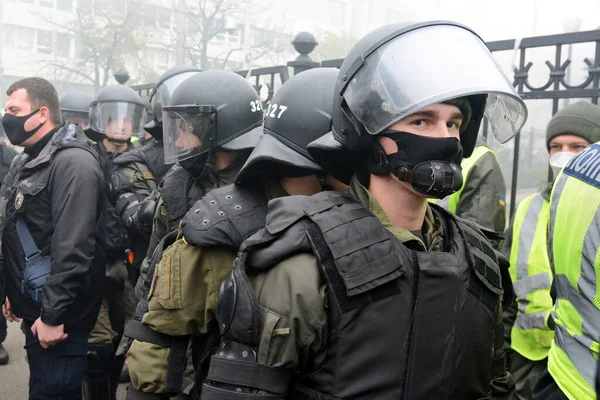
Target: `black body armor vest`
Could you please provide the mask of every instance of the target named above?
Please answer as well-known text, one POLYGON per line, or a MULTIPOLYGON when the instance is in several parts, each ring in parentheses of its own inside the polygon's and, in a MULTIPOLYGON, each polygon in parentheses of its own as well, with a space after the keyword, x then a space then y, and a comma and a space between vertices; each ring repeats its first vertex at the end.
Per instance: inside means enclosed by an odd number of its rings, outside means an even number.
POLYGON ((445 252, 419 252, 408 249, 359 203, 348 195, 334 192, 323 192, 310 197, 295 196, 273 200, 269 204, 266 227, 247 240, 230 276, 222 286, 219 301, 218 319, 223 339, 221 351, 211 360, 211 368, 203 390, 203 399, 225 398, 228 391, 251 398, 253 390, 264 390, 277 398, 312 399, 485 399, 490 396, 491 366, 502 285, 498 257, 478 228, 437 207, 433 210, 445 221, 445 252), (255 364, 260 329, 259 304, 245 272, 258 273, 272 267, 282 260, 300 252, 311 252, 316 256, 328 289, 329 333, 325 360, 318 370, 294 374, 290 371, 255 364))

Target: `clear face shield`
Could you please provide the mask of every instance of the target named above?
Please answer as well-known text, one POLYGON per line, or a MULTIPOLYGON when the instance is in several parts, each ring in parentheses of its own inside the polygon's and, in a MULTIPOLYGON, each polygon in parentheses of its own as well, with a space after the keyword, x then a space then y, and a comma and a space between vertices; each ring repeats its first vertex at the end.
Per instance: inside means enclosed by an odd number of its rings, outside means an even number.
POLYGON ((154 114, 157 121, 162 122, 162 108, 168 104, 170 98, 177 87, 184 81, 190 77, 198 73, 200 71, 189 71, 172 76, 160 84, 152 94, 150 101, 150 108, 154 114))
POLYGON ((84 130, 90 127, 89 112, 82 112, 66 110, 62 112, 62 121, 68 121, 71 123, 77 125, 84 130))
POLYGON ((372 135, 378 134, 394 123, 425 107, 451 99, 476 94, 488 94, 484 113, 498 142, 503 143, 511 139, 524 125, 527 115, 526 106, 496 63, 483 41, 472 32, 462 27, 450 25, 434 25, 407 32, 385 44, 365 59, 365 63, 352 78, 343 94, 345 101, 352 112, 372 135))
POLYGON ((96 132, 103 134, 109 138, 114 140, 125 141, 130 140, 132 136, 143 137, 143 126, 146 116, 146 107, 142 104, 138 104, 122 102, 105 102, 94 104, 90 109, 90 128, 96 132))
POLYGON ((166 164, 170 164, 188 159, 195 156, 202 154, 211 149, 214 144, 216 129, 216 110, 211 106, 202 106, 193 105, 189 106, 184 106, 164 107, 162 114, 164 157, 166 164))

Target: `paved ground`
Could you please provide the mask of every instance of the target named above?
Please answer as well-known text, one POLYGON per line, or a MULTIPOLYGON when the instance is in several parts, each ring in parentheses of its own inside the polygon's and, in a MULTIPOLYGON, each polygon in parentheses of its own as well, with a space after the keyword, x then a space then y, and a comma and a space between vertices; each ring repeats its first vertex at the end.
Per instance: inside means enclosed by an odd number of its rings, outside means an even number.
MULTIPOLYGON (((8 323, 8 336, 4 344, 10 356, 10 360, 8 364, 4 366, 0 366, 0 400, 26 400, 28 396, 28 375, 29 377, 28 365, 25 359, 24 341, 24 337, 17 323, 8 323)), ((119 389, 118 400, 125 400, 125 385, 121 385, 119 389)))

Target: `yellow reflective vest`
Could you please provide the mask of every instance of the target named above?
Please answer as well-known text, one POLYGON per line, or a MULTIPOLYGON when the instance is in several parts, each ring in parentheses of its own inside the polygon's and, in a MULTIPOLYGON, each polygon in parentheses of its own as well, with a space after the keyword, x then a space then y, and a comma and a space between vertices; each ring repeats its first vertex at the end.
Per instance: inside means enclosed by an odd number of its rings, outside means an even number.
POLYGON ((548 369, 558 386, 569 399, 584 400, 596 399, 595 380, 598 361, 600 334, 600 286, 598 282, 600 266, 600 146, 597 142, 576 156, 567 166, 559 176, 554 186, 551 202, 549 233, 550 258, 554 269, 554 284, 556 292, 556 302, 553 316, 556 324, 554 340, 551 346, 548 357, 548 369))
POLYGON ((547 319, 553 307, 553 303, 550 293, 552 274, 547 248, 547 234, 550 212, 550 204, 540 192, 527 198, 520 203, 515 214, 512 233, 512 243, 510 255, 510 274, 513 285, 518 307, 516 319, 511 332, 511 348, 529 360, 539 361, 546 358, 554 335, 553 331, 548 328, 547 319))

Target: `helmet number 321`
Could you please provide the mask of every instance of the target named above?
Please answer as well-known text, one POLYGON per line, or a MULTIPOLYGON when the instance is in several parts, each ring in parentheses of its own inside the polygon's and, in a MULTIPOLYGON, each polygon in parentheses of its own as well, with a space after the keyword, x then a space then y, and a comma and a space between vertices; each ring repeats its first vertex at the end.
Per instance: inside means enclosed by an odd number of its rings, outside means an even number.
POLYGON ((261 101, 259 100, 255 100, 250 102, 251 110, 251 112, 258 112, 263 110, 261 101))

